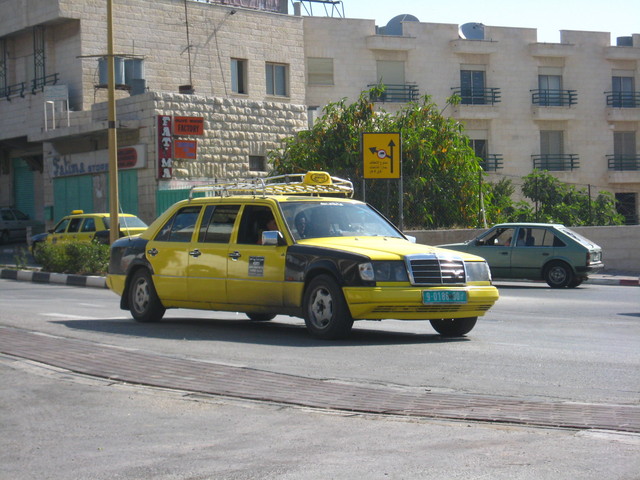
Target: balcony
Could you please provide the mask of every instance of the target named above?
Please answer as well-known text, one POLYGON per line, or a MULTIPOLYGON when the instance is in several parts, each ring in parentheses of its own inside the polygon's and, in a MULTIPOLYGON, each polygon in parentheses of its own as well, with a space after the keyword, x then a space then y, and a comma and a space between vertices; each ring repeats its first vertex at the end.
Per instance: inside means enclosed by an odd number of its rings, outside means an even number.
POLYGON ((473 54, 484 55, 496 53, 498 49, 497 41, 487 40, 479 40, 457 39, 451 41, 450 44, 453 52, 459 54, 473 54))
POLYGON ((532 155, 534 169, 552 171, 571 171, 579 168, 579 157, 575 154, 543 154, 539 155, 532 155))
POLYGON ((416 38, 414 37, 389 35, 377 35, 366 37, 366 45, 369 50, 401 51, 407 51, 415 49, 416 45, 416 38))
POLYGON ((486 159, 482 159, 479 163, 482 168, 485 172, 494 172, 503 168, 503 155, 499 154, 489 154, 486 159))
POLYGON ((640 156, 636 155, 608 155, 606 156, 608 163, 608 169, 614 171, 640 171, 640 156))
POLYGON ((493 105, 501 101, 500 88, 484 88, 482 89, 478 88, 470 89, 459 87, 452 87, 453 94, 460 96, 462 105, 493 105))
POLYGON ((532 96, 532 104, 539 106, 571 106, 577 104, 577 90, 566 90, 544 89, 530 90, 532 96))
POLYGON ((640 92, 636 91, 626 91, 624 92, 605 92, 607 105, 608 107, 621 108, 636 108, 640 107, 640 92))
POLYGON ((553 57, 558 58, 567 57, 574 54, 576 50, 576 45, 572 44, 552 43, 534 43, 529 45, 530 54, 535 57, 553 57))
MULTIPOLYGON (((419 93, 417 85, 413 83, 407 83, 403 84, 384 84, 384 92, 377 94, 372 92, 369 99, 373 102, 385 102, 404 103, 418 100, 419 93)), ((369 84, 368 89, 379 86, 379 84, 369 84)))
MULTIPOLYGON (((18 97, 24 98, 25 94, 28 90, 28 86, 27 82, 22 82, 15 84, 6 86, 0 89, 0 98, 4 98, 10 102, 12 97, 18 97)), ((59 79, 59 74, 55 73, 47 76, 31 80, 30 85, 31 87, 30 92, 35 95, 39 90, 44 92, 44 87, 48 85, 56 85, 59 79)))

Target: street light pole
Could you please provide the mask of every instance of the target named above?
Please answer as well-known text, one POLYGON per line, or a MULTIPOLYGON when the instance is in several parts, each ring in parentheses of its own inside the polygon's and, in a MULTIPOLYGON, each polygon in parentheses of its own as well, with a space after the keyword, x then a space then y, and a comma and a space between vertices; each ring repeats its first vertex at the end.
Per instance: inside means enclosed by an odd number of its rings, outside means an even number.
POLYGON ((108 55, 107 59, 108 71, 108 141, 109 163, 109 193, 110 197, 109 202, 110 220, 109 239, 111 245, 119 236, 118 214, 119 208, 118 177, 117 148, 116 110, 115 105, 115 75, 113 45, 113 27, 112 0, 107 0, 107 31, 108 55))

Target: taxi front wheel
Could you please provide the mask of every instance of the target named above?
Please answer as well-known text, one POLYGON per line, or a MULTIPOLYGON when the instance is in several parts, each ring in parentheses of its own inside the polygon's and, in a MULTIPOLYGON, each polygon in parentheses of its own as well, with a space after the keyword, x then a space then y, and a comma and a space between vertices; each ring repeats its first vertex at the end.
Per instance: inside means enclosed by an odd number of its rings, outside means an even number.
POLYGON ((135 272, 131 279, 128 292, 129 307, 132 315, 135 320, 141 322, 153 322, 161 320, 166 310, 162 305, 158 297, 149 272, 141 269, 135 272))
POLYGON ((336 339, 346 336, 352 328, 353 321, 342 291, 333 278, 328 275, 319 275, 312 280, 305 291, 303 304, 304 318, 307 329, 313 336, 324 339, 336 339))
POLYGON ((465 317, 467 318, 451 319, 441 319, 429 320, 432 326, 442 337, 458 337, 463 336, 473 329, 477 321, 477 317, 465 317))

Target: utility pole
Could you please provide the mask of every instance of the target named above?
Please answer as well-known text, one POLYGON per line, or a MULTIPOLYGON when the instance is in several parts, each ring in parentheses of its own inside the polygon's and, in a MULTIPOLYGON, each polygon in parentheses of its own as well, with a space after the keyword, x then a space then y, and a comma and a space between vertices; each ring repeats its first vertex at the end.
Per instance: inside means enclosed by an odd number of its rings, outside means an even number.
POLYGON ((108 54, 107 58, 108 72, 108 141, 109 163, 109 202, 110 220, 109 239, 111 244, 119 238, 119 224, 118 220, 119 202, 118 177, 117 148, 116 112, 115 103, 115 76, 113 44, 113 25, 112 0, 107 0, 107 32, 108 54))

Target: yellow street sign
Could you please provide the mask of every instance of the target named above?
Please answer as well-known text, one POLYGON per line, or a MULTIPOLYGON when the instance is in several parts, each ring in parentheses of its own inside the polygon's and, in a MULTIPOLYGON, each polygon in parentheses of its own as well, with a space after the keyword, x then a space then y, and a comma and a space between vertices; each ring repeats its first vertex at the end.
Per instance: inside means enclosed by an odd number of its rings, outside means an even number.
POLYGON ((401 170, 401 140, 400 133, 362 133, 362 149, 364 178, 380 178, 395 179, 400 178, 401 170))

